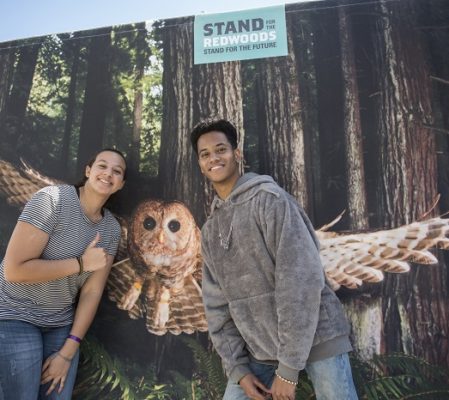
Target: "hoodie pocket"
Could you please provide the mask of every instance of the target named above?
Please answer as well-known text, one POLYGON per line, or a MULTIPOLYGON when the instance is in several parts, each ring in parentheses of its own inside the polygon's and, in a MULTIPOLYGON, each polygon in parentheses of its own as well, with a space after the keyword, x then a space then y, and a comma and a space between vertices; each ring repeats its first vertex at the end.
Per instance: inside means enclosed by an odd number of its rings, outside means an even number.
POLYGON ((349 333, 349 327, 340 301, 334 292, 326 286, 322 293, 320 308, 320 314, 314 344, 315 345, 319 343, 324 342, 338 336, 344 335, 349 333))
POLYGON ((243 299, 236 300, 229 302, 229 309, 234 322, 246 344, 250 352, 255 358, 272 360, 276 358, 277 348, 277 325, 276 310, 274 292, 270 292, 243 299))

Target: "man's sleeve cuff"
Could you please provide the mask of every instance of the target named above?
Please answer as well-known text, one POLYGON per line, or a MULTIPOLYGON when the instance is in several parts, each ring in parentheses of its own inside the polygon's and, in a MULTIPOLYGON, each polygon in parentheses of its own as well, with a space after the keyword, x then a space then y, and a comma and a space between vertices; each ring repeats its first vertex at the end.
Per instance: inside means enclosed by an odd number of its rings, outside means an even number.
POLYGON ((297 382, 298 380, 299 370, 293 369, 281 363, 280 362, 276 371, 276 374, 280 375, 281 377, 290 381, 297 382))
POLYGON ((232 370, 229 375, 229 380, 234 383, 238 384, 239 381, 246 375, 252 373, 252 372, 249 367, 248 364, 241 364, 236 366, 232 369, 232 370))

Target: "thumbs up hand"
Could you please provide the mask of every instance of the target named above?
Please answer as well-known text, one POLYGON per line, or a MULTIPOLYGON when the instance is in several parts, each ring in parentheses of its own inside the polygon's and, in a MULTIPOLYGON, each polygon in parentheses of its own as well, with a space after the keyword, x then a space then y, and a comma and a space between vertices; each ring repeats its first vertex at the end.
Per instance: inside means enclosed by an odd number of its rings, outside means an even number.
POLYGON ((104 248, 100 247, 96 247, 100 239, 100 234, 97 232, 96 236, 92 241, 87 247, 82 256, 83 265, 84 267, 84 271, 88 271, 93 272, 105 268, 107 264, 107 254, 104 248))

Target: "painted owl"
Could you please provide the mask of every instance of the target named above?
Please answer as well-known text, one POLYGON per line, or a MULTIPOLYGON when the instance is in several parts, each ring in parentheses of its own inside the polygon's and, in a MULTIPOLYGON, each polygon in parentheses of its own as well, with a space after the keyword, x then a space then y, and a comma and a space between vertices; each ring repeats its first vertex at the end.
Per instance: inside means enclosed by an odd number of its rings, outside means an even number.
MULTIPOLYGON (((201 279, 201 265, 199 231, 189 211, 182 203, 147 200, 138 205, 129 223, 119 217, 122 228, 122 236, 117 257, 118 261, 114 265, 107 284, 109 298, 116 302, 118 307, 127 311, 131 318, 145 317, 147 329, 151 332, 160 335, 170 332, 175 334, 207 330, 199 283, 201 279)), ((438 217, 415 222, 393 229, 362 233, 341 234, 329 231, 341 216, 316 231, 321 244, 320 255, 327 279, 334 291, 343 286, 354 289, 365 282, 380 282, 384 276, 384 272, 403 273, 410 270, 409 262, 424 264, 436 264, 438 259, 428 250, 432 248, 449 249, 449 220, 438 217)), ((0 160, 0 194, 9 204, 21 207, 31 198, 32 194, 44 186, 58 183, 54 180, 43 176, 26 165, 16 167, 5 161, 0 160)))
POLYGON ((108 282, 108 297, 115 302, 120 309, 127 310, 131 318, 145 317, 147 329, 154 334, 161 335, 168 331, 174 334, 183 332, 206 331, 207 327, 201 296, 201 289, 197 281, 201 279, 201 264, 200 232, 190 212, 184 204, 178 201, 168 202, 153 200, 145 200, 135 210, 128 229, 128 258, 119 263, 112 269, 108 282))

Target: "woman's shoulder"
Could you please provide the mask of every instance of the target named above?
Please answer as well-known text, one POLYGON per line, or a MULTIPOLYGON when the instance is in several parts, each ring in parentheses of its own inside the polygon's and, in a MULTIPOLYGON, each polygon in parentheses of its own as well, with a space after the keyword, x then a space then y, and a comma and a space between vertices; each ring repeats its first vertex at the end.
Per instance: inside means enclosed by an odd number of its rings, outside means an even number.
POLYGON ((52 185, 46 186, 40 189, 37 193, 46 193, 51 196, 54 197, 58 197, 62 195, 71 195, 77 192, 76 191, 74 187, 74 186, 66 184, 58 184, 56 185, 52 185))
POLYGON ((106 224, 110 225, 111 228, 115 230, 121 231, 121 226, 119 222, 117 217, 110 211, 106 208, 104 208, 104 216, 103 220, 104 220, 106 224))

